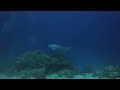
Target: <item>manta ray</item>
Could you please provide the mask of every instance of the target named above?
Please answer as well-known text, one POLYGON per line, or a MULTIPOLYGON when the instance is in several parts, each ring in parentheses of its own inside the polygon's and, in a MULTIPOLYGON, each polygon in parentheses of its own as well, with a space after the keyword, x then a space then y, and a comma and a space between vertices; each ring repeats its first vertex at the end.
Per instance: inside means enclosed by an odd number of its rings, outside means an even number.
POLYGON ((60 45, 54 44, 49 44, 48 47, 49 48, 56 54, 59 55, 63 55, 67 53, 71 48, 72 47, 64 47, 60 45))

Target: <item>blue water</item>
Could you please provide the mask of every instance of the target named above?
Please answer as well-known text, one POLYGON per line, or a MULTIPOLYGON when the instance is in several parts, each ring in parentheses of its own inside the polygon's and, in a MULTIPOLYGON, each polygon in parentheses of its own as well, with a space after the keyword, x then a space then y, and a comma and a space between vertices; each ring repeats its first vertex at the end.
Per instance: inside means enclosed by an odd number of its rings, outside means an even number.
POLYGON ((3 66, 6 62, 8 64, 13 61, 15 57, 27 51, 33 50, 36 49, 41 49, 48 53, 49 53, 48 46, 50 44, 57 44, 66 47, 72 47, 72 49, 68 52, 67 56, 68 56, 75 67, 79 67, 82 65, 86 64, 90 64, 95 66, 115 64, 120 64, 120 11, 0 11, 0 62, 3 66))

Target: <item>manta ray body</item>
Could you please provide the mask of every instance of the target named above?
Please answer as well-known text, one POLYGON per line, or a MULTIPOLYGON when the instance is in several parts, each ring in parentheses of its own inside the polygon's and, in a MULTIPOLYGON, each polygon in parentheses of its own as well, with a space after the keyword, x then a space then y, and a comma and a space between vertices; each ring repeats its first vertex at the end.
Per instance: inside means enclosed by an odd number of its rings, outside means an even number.
POLYGON ((53 44, 49 44, 48 47, 53 51, 54 51, 55 54, 62 55, 66 54, 71 48, 72 47, 64 47, 60 45, 53 44))

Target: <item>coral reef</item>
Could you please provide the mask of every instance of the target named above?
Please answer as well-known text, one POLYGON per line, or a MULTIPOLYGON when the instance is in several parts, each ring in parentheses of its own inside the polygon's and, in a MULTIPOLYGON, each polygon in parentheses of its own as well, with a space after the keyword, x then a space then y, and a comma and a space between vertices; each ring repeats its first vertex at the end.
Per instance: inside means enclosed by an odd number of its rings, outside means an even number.
POLYGON ((75 77, 73 76, 77 74, 75 71, 67 69, 63 69, 63 70, 57 72, 53 74, 48 74, 46 77, 46 79, 71 79, 75 77))
POLYGON ((93 73, 85 73, 83 74, 79 74, 74 76, 74 79, 99 79, 96 75, 95 77, 93 73))
POLYGON ((100 78, 109 79, 115 79, 120 78, 120 66, 110 66, 104 67, 96 72, 95 68, 90 65, 84 65, 79 71, 73 68, 72 64, 69 59, 64 56, 58 55, 50 56, 43 52, 39 50, 33 50, 35 51, 31 51, 27 52, 16 58, 15 62, 12 66, 7 74, 10 78, 25 79, 102 79, 100 78))
POLYGON ((56 74, 49 74, 47 75, 46 75, 45 79, 64 79, 60 77, 56 74))
POLYGON ((25 53, 21 56, 17 58, 16 59, 16 66, 15 64, 16 68, 15 66, 16 69, 21 69, 22 70, 28 68, 26 69, 31 69, 44 67, 48 65, 51 60, 51 58, 47 55, 41 51, 36 50, 34 51, 33 51, 25 53))
POLYGON ((120 78, 120 66, 118 65, 114 66, 107 66, 101 69, 100 71, 96 72, 96 76, 98 76, 100 78, 104 78, 115 79, 120 78))
POLYGON ((36 69, 28 70, 24 70, 20 72, 15 72, 17 73, 13 75, 16 76, 22 79, 44 79, 45 77, 45 68, 39 68, 41 69, 36 69))
POLYGON ((48 66, 47 67, 47 71, 50 71, 54 73, 55 72, 57 72, 63 69, 68 69, 72 70, 73 68, 71 64, 68 59, 64 58, 66 57, 59 56, 55 56, 53 57, 52 58, 52 59, 48 66))
POLYGON ((19 78, 26 79, 34 78, 37 79, 45 79, 45 77, 49 74, 51 74, 58 73, 58 77, 59 76, 63 74, 66 74, 66 77, 72 77, 72 74, 75 74, 73 73, 72 72, 73 68, 70 62, 67 58, 60 56, 54 56, 50 57, 50 56, 46 54, 41 51, 37 50, 33 51, 27 52, 20 56, 16 58, 16 62, 15 63, 12 67, 8 73, 9 76, 13 77, 15 76, 19 78))
POLYGON ((81 68, 80 73, 95 73, 96 72, 95 68, 91 65, 85 65, 81 68))
POLYGON ((58 72, 57 73, 58 76, 62 78, 73 78, 75 74, 76 76, 77 73, 75 71, 67 69, 64 69, 58 72))

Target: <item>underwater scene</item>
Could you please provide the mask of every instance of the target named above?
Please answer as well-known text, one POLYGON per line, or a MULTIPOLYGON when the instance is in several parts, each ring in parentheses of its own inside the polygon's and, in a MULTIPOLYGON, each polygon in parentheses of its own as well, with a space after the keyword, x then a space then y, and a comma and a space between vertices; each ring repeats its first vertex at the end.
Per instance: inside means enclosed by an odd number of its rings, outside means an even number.
POLYGON ((120 79, 120 11, 0 11, 0 79, 120 79))

